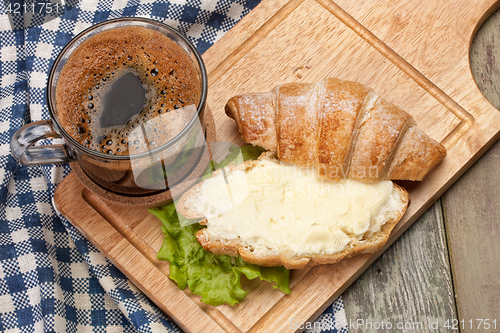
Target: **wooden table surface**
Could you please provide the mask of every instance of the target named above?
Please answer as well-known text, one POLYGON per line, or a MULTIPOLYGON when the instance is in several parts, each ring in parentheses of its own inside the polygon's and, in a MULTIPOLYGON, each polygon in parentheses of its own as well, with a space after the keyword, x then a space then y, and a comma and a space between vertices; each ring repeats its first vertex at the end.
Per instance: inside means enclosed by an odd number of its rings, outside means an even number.
MULTIPOLYGON (((500 331, 500 216, 500 142, 497 142, 422 216, 353 284, 344 292, 343 296, 350 332, 491 332, 500 331), (388 330, 390 324, 393 330, 388 330)), ((478 86, 485 96, 496 108, 500 110, 500 10, 496 10, 480 28, 471 46, 470 53, 471 68, 478 86)))

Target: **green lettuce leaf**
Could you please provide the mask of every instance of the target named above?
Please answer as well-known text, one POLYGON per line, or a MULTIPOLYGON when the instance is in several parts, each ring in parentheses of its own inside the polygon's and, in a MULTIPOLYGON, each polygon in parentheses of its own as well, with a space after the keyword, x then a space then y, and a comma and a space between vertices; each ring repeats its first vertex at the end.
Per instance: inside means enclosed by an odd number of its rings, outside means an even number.
MULTIPOLYGON (((216 255, 205 250, 196 239, 195 233, 205 227, 198 223, 194 223, 184 226, 180 225, 174 203, 171 203, 160 208, 150 209, 150 212, 161 220, 163 224, 162 229, 165 237, 162 246, 157 255, 158 260, 169 261, 170 278, 177 283, 179 289, 189 288, 192 293, 201 296, 202 302, 211 305, 231 304, 231 306, 242 301, 248 293, 241 287, 241 274, 251 280, 257 277, 261 280, 271 282, 273 286, 286 294, 290 293, 289 280, 289 270, 283 267, 262 267, 244 262, 241 257, 233 257, 225 255, 216 255)), ((259 147, 245 146, 240 149, 244 160, 255 159, 260 155, 263 149, 259 147)), ((238 156, 240 148, 235 146, 230 148, 230 152, 222 162, 214 167, 219 168, 227 165, 238 156)))
POLYGON ((249 279, 261 278, 260 280, 271 282, 274 287, 285 293, 290 293, 289 282, 289 271, 283 267, 262 267, 244 262, 241 257, 233 257, 225 255, 216 255, 203 249, 195 237, 196 232, 204 227, 197 223, 181 227, 175 209, 175 205, 172 203, 160 208, 150 209, 151 213, 159 218, 163 224, 162 230, 165 236, 162 246, 157 254, 157 259, 168 261, 170 270, 170 278, 176 282, 179 289, 189 288, 192 293, 201 296, 204 303, 214 305, 228 304, 233 305, 242 301, 248 293, 241 287, 241 273, 249 279))

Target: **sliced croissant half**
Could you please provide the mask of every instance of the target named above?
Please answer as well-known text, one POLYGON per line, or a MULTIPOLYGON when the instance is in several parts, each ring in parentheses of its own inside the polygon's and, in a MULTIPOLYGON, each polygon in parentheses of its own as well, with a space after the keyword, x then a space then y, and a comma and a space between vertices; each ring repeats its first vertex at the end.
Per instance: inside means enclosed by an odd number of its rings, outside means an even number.
POLYGON ((186 192, 178 202, 177 211, 189 218, 204 218, 201 223, 208 226, 198 232, 197 239, 206 250, 219 254, 239 255, 246 261, 265 266, 282 265, 291 269, 320 264, 330 264, 360 253, 372 253, 381 249, 395 226, 405 213, 410 200, 406 190, 390 180, 404 180, 421 181, 446 155, 445 148, 420 130, 409 114, 378 96, 369 88, 359 83, 334 79, 327 79, 317 83, 294 83, 281 85, 269 92, 238 95, 228 101, 225 108, 226 114, 235 120, 241 135, 247 143, 260 146, 268 150, 256 161, 250 161, 215 172, 213 176, 186 192))
POLYGON ((420 130, 411 116, 393 104, 376 95, 371 89, 359 83, 330 78, 317 83, 291 83, 278 86, 270 92, 244 94, 233 97, 226 103, 225 110, 226 114, 235 120, 242 138, 247 142, 275 152, 280 160, 303 166, 315 166, 322 177, 336 180, 346 178, 368 181, 376 181, 386 179, 420 181, 446 156, 445 148, 420 130))

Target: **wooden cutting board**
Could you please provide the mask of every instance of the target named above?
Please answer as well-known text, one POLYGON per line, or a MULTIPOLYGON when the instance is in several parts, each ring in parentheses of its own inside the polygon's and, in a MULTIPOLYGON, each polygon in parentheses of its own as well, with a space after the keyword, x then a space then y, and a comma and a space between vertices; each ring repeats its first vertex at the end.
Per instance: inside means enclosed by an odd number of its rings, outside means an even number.
POLYGON ((203 55, 209 74, 209 104, 214 115, 218 141, 242 143, 234 123, 223 112, 224 103, 233 95, 246 92, 268 91, 278 84, 296 81, 311 82, 333 77, 358 81, 372 87, 377 93, 410 113, 425 132, 445 145, 449 154, 423 183, 409 185, 411 204, 406 214, 394 230, 385 248, 377 254, 357 256, 335 265, 318 266, 312 269, 292 271, 291 280, 292 293, 286 296, 264 283, 248 282, 246 286, 251 292, 242 303, 234 307, 224 306, 214 307, 205 305, 187 291, 180 291, 168 278, 168 265, 154 257, 162 242, 161 223, 144 209, 122 206, 105 201, 84 188, 72 173, 57 188, 55 198, 58 209, 142 290, 186 332, 293 332, 291 321, 304 322, 312 320, 320 314, 462 174, 485 152, 498 137, 500 130, 500 113, 482 96, 473 79, 469 65, 469 46, 478 27, 498 6, 497 0, 454 0, 432 1, 410 0, 367 0, 363 1, 341 0, 264 0, 203 55))

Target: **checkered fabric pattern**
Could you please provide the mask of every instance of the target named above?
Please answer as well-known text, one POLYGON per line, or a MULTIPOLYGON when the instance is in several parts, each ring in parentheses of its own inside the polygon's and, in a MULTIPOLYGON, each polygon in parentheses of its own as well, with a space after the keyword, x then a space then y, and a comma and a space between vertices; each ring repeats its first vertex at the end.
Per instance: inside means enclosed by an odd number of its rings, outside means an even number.
MULTIPOLYGON (((53 2, 50 14, 47 6, 48 0, 0 0, 0 263, 0 332, 181 332, 178 328, 107 259, 55 210, 52 199, 55 187, 70 171, 68 165, 52 165, 29 167, 17 164, 10 153, 10 140, 15 131, 26 123, 49 118, 45 96, 45 89, 50 68, 57 54, 70 39, 85 28, 107 19, 125 16, 149 17, 171 25, 187 36, 202 53, 258 4, 259 0, 110 0, 58 1, 57 13, 53 2), (29 11, 24 14, 18 11, 29 11)), ((302 323, 307 332, 347 332, 343 303, 340 297, 314 323, 302 323)))

